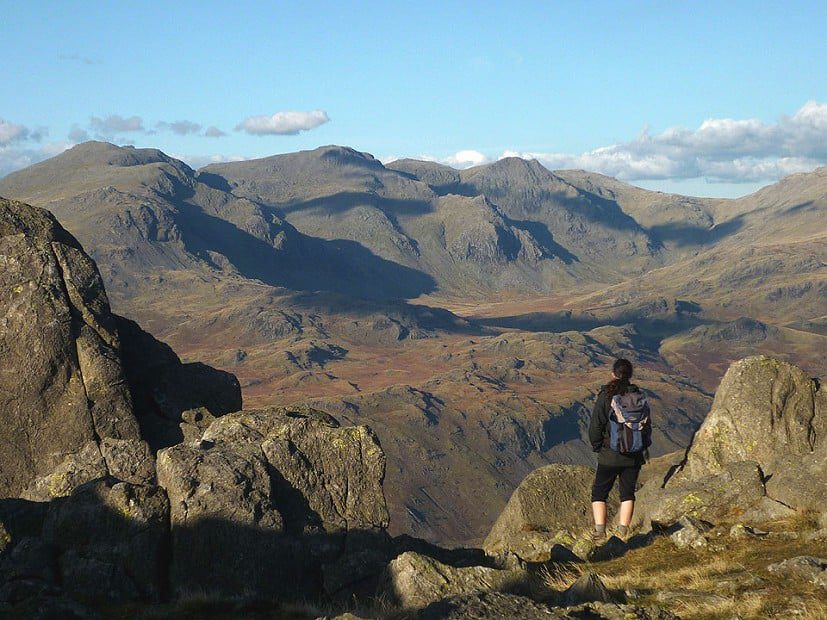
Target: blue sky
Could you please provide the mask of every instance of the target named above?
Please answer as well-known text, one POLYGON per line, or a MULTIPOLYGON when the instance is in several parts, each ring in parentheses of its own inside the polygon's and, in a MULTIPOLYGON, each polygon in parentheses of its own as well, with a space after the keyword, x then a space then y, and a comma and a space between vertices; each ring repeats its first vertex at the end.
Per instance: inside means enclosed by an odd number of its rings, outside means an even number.
POLYGON ((401 3, 357 2, 199 2, 152 3, 0 1, 0 71, 4 86, 0 110, 0 174, 50 155, 86 137, 160 148, 197 166, 211 160, 264 156, 334 143, 348 145, 381 157, 427 157, 463 166, 513 154, 537 158, 551 168, 584 166, 643 186, 698 195, 740 196, 785 174, 827 164, 826 2, 433 2, 401 3))

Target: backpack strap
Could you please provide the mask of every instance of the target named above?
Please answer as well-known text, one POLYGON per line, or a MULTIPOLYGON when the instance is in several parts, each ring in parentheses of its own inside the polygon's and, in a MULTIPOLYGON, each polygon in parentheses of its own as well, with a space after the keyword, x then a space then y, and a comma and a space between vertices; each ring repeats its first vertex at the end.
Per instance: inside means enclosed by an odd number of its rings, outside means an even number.
POLYGON ((611 400, 611 408, 614 413, 616 418, 619 423, 623 424, 627 423, 626 422, 620 402, 619 395, 614 395, 611 400))

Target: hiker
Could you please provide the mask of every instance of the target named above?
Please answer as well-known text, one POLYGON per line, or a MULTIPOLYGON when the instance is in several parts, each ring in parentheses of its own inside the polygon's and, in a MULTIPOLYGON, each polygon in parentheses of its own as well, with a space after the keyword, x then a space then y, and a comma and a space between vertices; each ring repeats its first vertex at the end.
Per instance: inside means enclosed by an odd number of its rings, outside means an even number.
POLYGON ((619 488, 621 504, 618 518, 617 535, 625 541, 634 510, 636 484, 642 464, 648 459, 648 448, 651 443, 651 423, 648 403, 641 389, 630 382, 633 374, 633 366, 629 360, 620 358, 614 362, 611 381, 601 388, 594 407, 589 428, 589 439, 593 450, 598 453, 598 465, 591 495, 595 540, 603 539, 606 535, 607 506, 606 501, 615 480, 619 478, 619 488))

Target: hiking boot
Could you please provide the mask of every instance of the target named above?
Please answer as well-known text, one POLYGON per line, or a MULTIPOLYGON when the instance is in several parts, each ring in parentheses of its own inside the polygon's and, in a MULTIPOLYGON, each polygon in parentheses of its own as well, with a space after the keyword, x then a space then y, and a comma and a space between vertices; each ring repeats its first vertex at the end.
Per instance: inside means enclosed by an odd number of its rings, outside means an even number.
POLYGON ((603 544, 607 539, 607 531, 604 529, 603 531, 599 531, 593 528, 586 537, 589 541, 595 545, 603 544))
POLYGON ((630 527, 626 526, 617 525, 612 528, 612 536, 616 537, 625 543, 627 542, 631 535, 630 527))

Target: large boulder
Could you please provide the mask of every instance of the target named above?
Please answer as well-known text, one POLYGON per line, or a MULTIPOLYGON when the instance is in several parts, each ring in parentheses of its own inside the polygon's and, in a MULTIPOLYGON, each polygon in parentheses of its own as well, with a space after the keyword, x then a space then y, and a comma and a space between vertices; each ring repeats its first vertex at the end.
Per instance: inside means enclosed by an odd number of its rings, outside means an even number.
POLYGON ((158 482, 167 490, 171 504, 172 540, 171 582, 176 593, 203 590, 233 594, 246 590, 266 595, 295 597, 318 595, 324 584, 324 566, 331 565, 326 578, 331 590, 350 582, 342 567, 384 564, 363 557, 365 549, 380 548, 387 540, 388 514, 382 487, 386 459, 374 434, 367 427, 343 427, 328 415, 307 408, 275 408, 256 411, 238 412, 214 419, 198 440, 161 450, 158 456, 158 482))
POLYGON ((0 356, 4 360, 0 372, 0 497, 28 496, 37 500, 68 494, 73 488, 103 474, 118 475, 117 466, 100 453, 102 440, 142 441, 120 359, 120 340, 97 267, 73 237, 46 211, 0 198, 0 356))
POLYGON ((753 460, 759 465, 767 482, 767 495, 795 508, 823 510, 823 499, 827 494, 827 402, 827 395, 818 382, 793 365, 765 356, 753 356, 733 363, 722 380, 715 397, 711 411, 698 431, 688 452, 685 466, 679 475, 679 479, 700 480, 720 472, 730 463, 753 460))
POLYGON ((723 378, 715 397, 711 411, 696 434, 681 464, 646 481, 639 495, 641 509, 639 520, 668 525, 687 515, 715 523, 729 521, 762 522, 790 516, 792 509, 824 512, 823 499, 827 492, 827 394, 820 384, 795 366, 764 356, 753 356, 733 363, 723 378))
POLYGON ((639 508, 635 521, 667 528, 685 515, 713 523, 729 522, 741 520, 765 499, 765 492, 761 470, 755 462, 746 461, 728 464, 722 471, 703 479, 695 481, 671 478, 663 488, 655 481, 648 482, 637 495, 639 508))
MULTIPOLYGON (((537 469, 528 475, 514 492, 484 542, 484 550, 491 555, 513 553, 523 560, 531 562, 541 562, 553 559, 554 544, 573 544, 574 538, 591 525, 591 489, 594 478, 594 470, 585 466, 552 464, 537 469)), ((617 506, 616 490, 610 497, 610 509, 613 513, 617 506)))
POLYGON ((483 566, 457 567, 444 564, 430 557, 413 552, 405 552, 390 562, 387 568, 387 586, 391 597, 403 608, 421 608, 446 598, 481 591, 517 591, 526 589, 527 573, 519 569, 501 569, 483 566))
POLYGON ((284 517, 287 531, 298 533, 383 529, 388 526, 389 517, 382 487, 386 458, 375 434, 366 426, 342 427, 332 416, 307 407, 292 407, 239 412, 219 418, 204 432, 202 441, 220 446, 257 445, 270 467, 275 502, 284 517))

